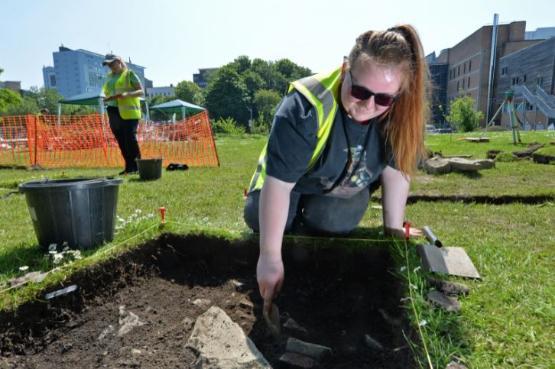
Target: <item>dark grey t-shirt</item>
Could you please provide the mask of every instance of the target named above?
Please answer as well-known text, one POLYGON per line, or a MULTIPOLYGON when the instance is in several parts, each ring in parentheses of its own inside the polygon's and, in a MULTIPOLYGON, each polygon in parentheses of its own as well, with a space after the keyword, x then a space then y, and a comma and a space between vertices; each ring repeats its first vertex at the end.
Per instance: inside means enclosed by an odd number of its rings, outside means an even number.
POLYGON ((307 171, 309 162, 316 146, 318 125, 315 108, 299 92, 294 92, 283 99, 276 113, 269 139, 267 156, 267 174, 283 181, 296 183, 294 190, 303 194, 325 194, 338 197, 350 197, 377 180, 386 165, 395 167, 390 150, 386 148, 382 131, 383 124, 376 119, 365 125, 355 122, 339 107, 330 135, 323 152, 313 167, 307 171))

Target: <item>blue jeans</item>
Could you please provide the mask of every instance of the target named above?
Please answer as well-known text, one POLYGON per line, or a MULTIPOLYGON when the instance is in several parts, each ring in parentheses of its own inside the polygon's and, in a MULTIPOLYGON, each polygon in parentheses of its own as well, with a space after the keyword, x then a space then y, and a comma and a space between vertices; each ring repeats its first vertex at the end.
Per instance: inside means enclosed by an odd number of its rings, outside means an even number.
MULTIPOLYGON (((307 231, 315 233, 338 234, 345 234, 350 232, 356 228, 363 216, 368 206, 371 192, 377 188, 377 186, 371 186, 362 190, 350 198, 342 198, 320 195, 309 195, 303 194, 293 191, 291 193, 288 217, 285 228, 285 232, 294 232, 300 227, 304 227, 307 231)), ((259 230, 259 203, 260 191, 256 190, 248 194, 244 210, 244 218, 247 225, 257 233, 259 230)))

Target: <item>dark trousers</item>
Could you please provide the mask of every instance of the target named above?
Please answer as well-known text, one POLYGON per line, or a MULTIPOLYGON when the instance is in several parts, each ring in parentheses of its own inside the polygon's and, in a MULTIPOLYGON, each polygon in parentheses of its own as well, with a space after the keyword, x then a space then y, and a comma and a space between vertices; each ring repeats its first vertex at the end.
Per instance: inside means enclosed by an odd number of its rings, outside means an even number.
MULTIPOLYGON (((362 190, 350 198, 342 198, 319 195, 304 195, 294 191, 291 192, 289 212, 286 224, 285 231, 294 233, 298 230, 308 231, 308 233, 339 234, 345 234, 350 232, 355 229, 361 220, 368 206, 370 195, 379 185, 379 181, 373 185, 362 190)), ((259 206, 260 190, 250 192, 247 197, 244 212, 244 218, 247 225, 257 233, 259 230, 259 206)))
POLYGON ((125 120, 121 118, 118 108, 116 107, 109 106, 107 110, 109 119, 110 127, 116 139, 125 162, 125 171, 137 171, 137 164, 135 159, 140 159, 141 156, 136 134, 138 125, 138 119, 125 120))

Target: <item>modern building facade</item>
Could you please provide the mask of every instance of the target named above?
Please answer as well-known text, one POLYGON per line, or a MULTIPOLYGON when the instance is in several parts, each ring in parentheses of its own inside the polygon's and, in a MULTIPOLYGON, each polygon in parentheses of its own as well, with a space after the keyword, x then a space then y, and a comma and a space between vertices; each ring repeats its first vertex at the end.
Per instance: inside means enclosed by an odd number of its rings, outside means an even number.
POLYGON ((199 87, 204 88, 208 85, 208 81, 211 74, 215 73, 219 68, 202 68, 204 69, 199 69, 199 73, 197 73, 193 74, 193 82, 197 84, 199 87))
POLYGON ((443 127, 445 124, 445 117, 448 108, 447 101, 447 80, 449 65, 445 63, 438 62, 435 52, 426 56, 426 60, 429 67, 432 93, 431 91, 431 122, 438 127, 443 127))
POLYGON ((11 90, 15 92, 21 92, 21 81, 0 81, 0 88, 10 89, 11 90))
POLYGON ((525 39, 527 40, 540 39, 547 39, 553 37, 555 37, 555 27, 545 27, 541 28, 537 28, 535 31, 527 31, 525 34, 525 39))
POLYGON ((495 99, 497 92, 495 73, 490 77, 492 62, 495 72, 495 67, 498 63, 500 58, 511 53, 541 42, 541 40, 525 40, 525 33, 526 21, 516 21, 509 24, 498 24, 495 31, 496 37, 492 40, 494 29, 493 25, 484 26, 479 29, 453 47, 442 51, 436 59, 437 63, 448 64, 447 81, 447 104, 460 96, 468 95, 472 97, 476 103, 475 109, 484 112, 484 118, 481 124, 486 125, 488 112, 490 119, 495 109, 503 102, 495 99), (492 48, 492 43, 495 39, 495 48, 492 48), (495 51, 492 59, 492 49, 495 51))
MULTIPOLYGON (((510 90, 513 92, 513 102, 524 124, 534 128, 540 125, 545 128, 550 124, 555 122, 555 38, 549 38, 541 42, 529 47, 515 52, 500 58, 497 76, 497 90, 496 101, 504 101, 505 93, 510 90)), ((509 114, 503 114, 499 117, 503 119, 500 124, 509 125, 509 114)))
POLYGON ((175 87, 172 85, 168 86, 154 87, 146 88, 146 97, 150 98, 158 96, 171 97, 175 96, 175 87))
MULTIPOLYGON (((44 86, 48 88, 55 88, 65 98, 85 93, 94 93, 99 92, 109 71, 107 67, 102 66, 104 55, 99 54, 81 49, 73 50, 63 46, 60 46, 58 51, 53 53, 53 57, 54 67, 49 66, 43 67, 43 72, 44 86)), ((144 72, 144 67, 134 64, 130 62, 126 62, 127 66, 137 74, 144 86, 145 81, 144 72)))

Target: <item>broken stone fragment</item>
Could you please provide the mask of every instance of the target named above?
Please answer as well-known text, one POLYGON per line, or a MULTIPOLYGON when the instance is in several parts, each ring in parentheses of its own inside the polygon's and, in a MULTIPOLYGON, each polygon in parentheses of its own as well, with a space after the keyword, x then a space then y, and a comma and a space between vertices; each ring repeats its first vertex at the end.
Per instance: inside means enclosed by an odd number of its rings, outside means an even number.
POLYGON ((37 283, 41 282, 45 279, 49 272, 45 272, 35 271, 34 272, 30 272, 20 277, 16 278, 10 279, 8 283, 10 287, 14 287, 21 286, 29 282, 33 282, 37 283))
POLYGON ((378 311, 384 320, 389 324, 393 326, 400 326, 402 325, 402 321, 399 319, 395 318, 390 315, 383 309, 378 309, 378 311))
POLYGON ((384 349, 383 345, 378 341, 372 337, 368 334, 365 334, 364 337, 364 341, 367 347, 368 347, 373 350, 379 351, 383 351, 384 349))
POLYGON ((239 302, 239 306, 244 309, 251 310, 254 308, 254 304, 250 301, 245 298, 244 298, 239 302))
POLYGON ((186 344, 186 347, 191 349, 197 357, 195 361, 191 367, 198 369, 271 369, 270 365, 256 347, 249 337, 247 337, 239 325, 232 321, 230 317, 220 308, 216 306, 212 306, 204 313, 197 318, 193 331, 189 339, 186 344))
POLYGON ((440 291, 449 296, 468 295, 470 290, 468 286, 464 285, 464 284, 431 278, 430 277, 426 279, 430 285, 440 291))
POLYGON ((305 336, 308 334, 308 330, 297 323, 294 319, 290 318, 288 318, 283 325, 283 328, 287 329, 289 331, 294 334, 299 334, 305 336))
POLYGON ((199 298, 200 299, 196 299, 191 303, 194 305, 201 308, 207 308, 211 305, 211 301, 212 300, 199 298))
POLYGON ((294 369, 298 368, 309 369, 314 367, 318 364, 314 359, 297 353, 289 352, 284 353, 279 359, 281 365, 280 368, 287 368, 294 369))
POLYGON ((448 159, 439 157, 434 157, 425 161, 423 166, 425 171, 429 174, 444 174, 452 171, 465 172, 473 172, 484 169, 489 169, 495 167, 495 161, 490 159, 481 159, 471 160, 457 157, 448 159))
POLYGON ((467 367, 459 363, 454 362, 450 362, 447 366, 446 369, 467 369, 467 367))
POLYGON ((120 337, 127 334, 135 328, 138 327, 143 326, 145 323, 141 321, 137 315, 130 311, 126 311, 125 306, 121 305, 119 308, 119 323, 120 327, 117 334, 120 337))
POLYGON ((286 345, 286 351, 300 354, 306 356, 310 357, 318 361, 322 361, 331 356, 332 352, 331 348, 324 346, 307 342, 294 338, 288 338, 286 345))
POLYGON ((495 165, 495 161, 490 159, 483 159, 471 160, 460 158, 452 158, 448 160, 453 171, 471 172, 480 170, 493 168, 495 165))
POLYGON ((433 290, 428 293, 427 298, 430 302, 437 306, 438 306, 446 311, 451 312, 456 312, 460 311, 461 307, 460 302, 453 297, 449 297, 438 291, 433 290))

